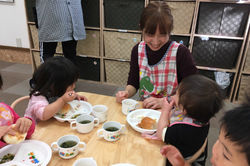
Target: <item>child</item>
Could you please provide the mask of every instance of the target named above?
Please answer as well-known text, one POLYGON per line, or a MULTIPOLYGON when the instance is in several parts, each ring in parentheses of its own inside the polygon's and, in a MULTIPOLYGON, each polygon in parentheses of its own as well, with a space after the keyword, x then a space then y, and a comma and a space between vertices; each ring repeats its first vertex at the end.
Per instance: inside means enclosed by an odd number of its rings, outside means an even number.
POLYGON ((170 9, 166 2, 160 1, 154 1, 149 3, 147 7, 142 12, 140 20, 140 28, 142 31, 143 41, 135 45, 131 53, 130 70, 126 88, 122 91, 117 92, 116 97, 117 102, 121 103, 122 100, 134 96, 138 89, 141 100, 143 100, 143 107, 155 109, 160 108, 164 97, 172 95, 173 91, 178 85, 182 79, 189 75, 197 73, 197 69, 194 64, 192 58, 190 51, 183 45, 169 39, 173 26, 173 17, 170 9))
MULTIPOLYGON (((24 117, 20 118, 19 116, 11 107, 4 103, 0 102, 0 143, 0 148, 5 147, 3 146, 7 145, 2 139, 2 137, 6 134, 14 135, 12 134, 16 133, 12 130, 20 131, 18 132, 24 133, 28 132, 27 133, 26 137, 27 139, 30 138, 33 133, 35 128, 35 124, 33 120, 26 117, 24 117), (13 124, 15 124, 15 125, 14 129, 10 126, 13 124)), ((1 89, 3 84, 1 74, 0 75, 0 89, 1 89)))
MULTIPOLYGON (((216 142, 213 147, 212 153, 211 164, 215 166, 250 166, 250 134, 249 130, 250 124, 250 99, 248 96, 247 102, 238 107, 231 109, 233 110, 227 111, 221 120, 221 128, 218 140, 216 142)), ((162 155, 167 157, 173 166, 189 166, 190 164, 186 162, 178 150, 174 146, 170 145, 165 145, 161 150, 162 155)))
MULTIPOLYGON (((162 138, 165 143, 170 144, 177 147, 180 151, 183 156, 196 166, 205 165, 207 154, 207 139, 209 128, 209 121, 220 109, 222 107, 223 99, 222 93, 220 87, 213 81, 206 77, 201 75, 196 74, 187 77, 180 83, 176 93, 176 95, 172 96, 172 101, 168 102, 167 100, 164 101, 160 118, 158 123, 157 132, 156 134, 158 138, 162 138), (172 110, 174 105, 179 108, 172 110)), ((167 160, 166 165, 171 165, 167 160)))
POLYGON ((40 120, 47 120, 54 116, 66 103, 71 101, 75 99, 87 101, 86 97, 78 95, 74 92, 75 84, 78 78, 79 74, 77 69, 73 63, 67 59, 63 57, 54 57, 49 59, 44 63, 34 72, 32 80, 33 80, 34 84, 30 94, 30 99, 26 111, 25 115, 31 118, 37 122, 40 120))

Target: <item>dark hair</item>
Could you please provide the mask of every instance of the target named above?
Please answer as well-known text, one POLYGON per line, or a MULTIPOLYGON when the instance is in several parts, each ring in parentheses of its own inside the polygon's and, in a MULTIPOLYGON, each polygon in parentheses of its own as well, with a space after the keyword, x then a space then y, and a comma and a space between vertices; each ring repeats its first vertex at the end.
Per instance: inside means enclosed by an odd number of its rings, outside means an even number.
POLYGON ((250 124, 250 100, 249 96, 246 96, 246 102, 239 106, 230 110, 225 113, 221 120, 221 128, 225 133, 225 138, 228 139, 237 145, 241 148, 240 151, 246 155, 248 163, 249 166, 250 164, 250 134, 249 130, 250 124))
POLYGON ((0 73, 0 90, 2 88, 3 84, 2 78, 0 73))
POLYGON ((169 7, 166 2, 162 1, 152 1, 154 2, 150 2, 146 8, 145 7, 141 15, 140 22, 140 29, 149 34, 155 34, 157 27, 158 25, 159 27, 160 34, 170 34, 173 28, 173 17, 171 13, 171 9, 169 7))
POLYGON ((33 76, 34 86, 30 93, 30 96, 34 94, 35 95, 42 95, 48 98, 51 97, 59 97, 63 95, 66 91, 69 86, 76 82, 79 76, 78 70, 72 62, 66 58, 60 56, 56 56, 47 60, 46 62, 40 65, 38 69, 34 72, 33 76))
POLYGON ((207 123, 210 119, 212 117, 220 110, 223 104, 223 97, 222 90, 217 84, 217 83, 210 79, 204 76, 198 74, 194 74, 187 77, 182 80, 178 88, 179 101, 178 105, 182 106, 184 110, 186 110, 188 116, 195 119, 200 122, 207 123))

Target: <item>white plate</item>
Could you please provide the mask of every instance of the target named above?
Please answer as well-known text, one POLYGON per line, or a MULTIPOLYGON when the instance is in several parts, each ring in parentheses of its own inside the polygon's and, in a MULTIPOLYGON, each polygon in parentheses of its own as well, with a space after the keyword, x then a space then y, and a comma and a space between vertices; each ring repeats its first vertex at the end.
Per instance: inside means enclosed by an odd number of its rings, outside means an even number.
POLYGON ((156 120, 157 124, 160 117, 161 112, 159 111, 154 110, 150 109, 138 109, 134 111, 133 111, 127 115, 127 121, 132 128, 137 131, 141 133, 146 133, 151 134, 155 132, 156 130, 157 129, 152 130, 140 128, 138 125, 138 123, 140 123, 142 119, 142 118, 147 117, 149 117, 156 120))
POLYGON ((8 145, 0 149, 0 158, 9 153, 14 154, 15 156, 13 160, 4 164, 5 165, 12 165, 14 164, 22 166, 24 165, 29 166, 46 166, 49 162, 51 158, 52 154, 51 148, 45 143, 37 140, 26 140, 21 143, 17 144, 8 145))
POLYGON ((72 108, 66 115, 63 119, 60 115, 56 114, 55 113, 54 118, 61 122, 65 122, 66 121, 71 122, 75 120, 74 118, 71 118, 77 114, 90 114, 92 111, 92 105, 89 103, 85 101, 82 101, 74 100, 68 103, 69 104, 70 104, 72 108))

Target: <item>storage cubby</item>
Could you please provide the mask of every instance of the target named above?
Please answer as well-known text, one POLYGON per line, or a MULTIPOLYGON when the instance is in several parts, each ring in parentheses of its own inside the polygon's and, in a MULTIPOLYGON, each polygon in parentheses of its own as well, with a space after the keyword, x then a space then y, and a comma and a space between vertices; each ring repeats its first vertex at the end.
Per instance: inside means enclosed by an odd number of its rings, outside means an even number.
POLYGON ((218 39, 206 37, 195 37, 194 40, 192 54, 195 61, 197 65, 210 67, 221 68, 232 69, 236 67, 236 63, 238 58, 241 46, 242 41, 234 40, 222 39, 218 39))
POLYGON ((240 102, 242 102, 243 101, 246 94, 250 95, 249 83, 250 85, 250 30, 249 30, 247 42, 245 44, 245 49, 243 55, 244 55, 242 59, 242 64, 239 71, 239 77, 237 81, 234 96, 233 101, 240 102))
POLYGON ((218 3, 202 2, 201 4, 200 2, 200 7, 198 17, 196 31, 196 33, 200 34, 215 35, 229 36, 242 37, 246 26, 249 13, 249 5, 240 4, 224 3, 218 3))
POLYGON ((192 21, 194 13, 195 6, 195 2, 182 2, 166 1, 170 8, 171 8, 171 12, 173 16, 174 24, 173 26, 174 28, 172 32, 174 34, 190 34, 192 25, 192 21))
MULTIPOLYGON (((244 86, 250 83, 248 78, 250 78, 250 62, 249 39, 248 35, 249 23, 250 1, 244 1, 239 3, 234 0, 165 0, 170 7, 174 20, 174 28, 169 39, 179 42, 189 48, 200 73, 216 81, 214 74, 216 72, 221 72, 230 73, 230 85, 224 89, 224 93, 230 101, 237 101, 245 90, 244 86)), ((114 84, 122 86, 126 85, 128 76, 131 51, 135 44, 141 41, 142 37, 139 28, 139 19, 144 6, 151 2, 150 0, 82 0, 82 4, 85 27, 87 36, 85 40, 78 41, 77 51, 80 73, 80 78, 90 80, 99 81, 102 83, 114 84)), ((25 0, 27 12, 27 18, 31 42, 31 54, 33 59, 34 65, 39 65, 39 46, 38 35, 34 21, 35 21, 33 8, 36 4, 31 0, 25 0)), ((61 44, 59 44, 56 52, 62 54, 61 44)))
POLYGON ((105 57, 119 59, 130 60, 131 51, 134 46, 139 42, 141 41, 141 34, 129 33, 120 32, 104 31, 104 43, 105 57))
POLYGON ((107 28, 119 29, 132 30, 138 30, 139 28, 139 24, 140 14, 141 14, 145 4, 145 0, 103 0, 104 12, 104 27, 107 28))
POLYGON ((80 74, 79 78, 82 79, 97 81, 100 81, 100 60, 99 58, 95 58, 85 57, 77 56, 77 64, 80 74))
POLYGON ((126 85, 129 71, 129 62, 118 61, 112 60, 105 60, 105 68, 106 80, 109 84, 110 83, 123 86, 126 85))
POLYGON ((86 30, 86 38, 87 39, 78 41, 77 48, 77 54, 80 55, 87 55, 98 56, 100 55, 99 51, 100 45, 100 31, 98 30, 86 30))
POLYGON ((84 21, 85 26, 94 27, 95 27, 99 28, 100 26, 100 7, 99 2, 100 4, 99 0, 82 0, 82 7, 83 11, 84 21))
MULTIPOLYGON (((229 78, 228 82, 229 80, 229 85, 225 86, 222 87, 222 90, 225 97, 230 95, 231 89, 232 91, 232 86, 235 74, 233 73, 226 73, 229 74, 229 78)), ((203 75, 217 82, 215 75, 215 73, 216 71, 203 70, 199 70, 199 74, 203 75)))

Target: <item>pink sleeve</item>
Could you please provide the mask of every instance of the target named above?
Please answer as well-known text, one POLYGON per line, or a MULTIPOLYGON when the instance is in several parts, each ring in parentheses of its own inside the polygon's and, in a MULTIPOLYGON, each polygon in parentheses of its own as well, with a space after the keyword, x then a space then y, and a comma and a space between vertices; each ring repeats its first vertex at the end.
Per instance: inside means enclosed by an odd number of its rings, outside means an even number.
POLYGON ((36 121, 38 120, 36 119, 43 120, 43 115, 45 107, 49 104, 47 100, 44 96, 32 96, 29 102, 28 107, 26 110, 25 115, 25 117, 29 117, 36 121))
POLYGON ((42 120, 43 120, 43 115, 45 107, 49 104, 47 104, 43 102, 39 102, 35 104, 33 108, 35 110, 34 113, 37 119, 42 120))

